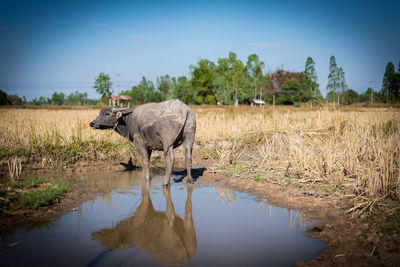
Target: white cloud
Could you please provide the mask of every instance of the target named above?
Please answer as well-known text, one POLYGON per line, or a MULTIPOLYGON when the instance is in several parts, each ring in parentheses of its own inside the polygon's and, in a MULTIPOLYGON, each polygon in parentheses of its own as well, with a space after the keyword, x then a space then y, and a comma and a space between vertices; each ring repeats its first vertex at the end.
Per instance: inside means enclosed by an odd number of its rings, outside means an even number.
POLYGON ((150 35, 136 34, 131 34, 130 36, 137 39, 153 40, 156 40, 161 39, 157 36, 150 35))
POLYGON ((255 47, 280 47, 281 45, 276 43, 264 42, 253 42, 251 43, 247 43, 248 46, 255 47))

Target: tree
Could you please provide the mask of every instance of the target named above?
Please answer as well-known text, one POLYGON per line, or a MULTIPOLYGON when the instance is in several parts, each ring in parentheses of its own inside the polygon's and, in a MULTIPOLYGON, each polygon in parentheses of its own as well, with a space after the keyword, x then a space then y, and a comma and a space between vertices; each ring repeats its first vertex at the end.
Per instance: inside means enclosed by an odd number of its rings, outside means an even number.
POLYGON ((215 65, 213 62, 206 59, 201 59, 196 66, 193 65, 189 67, 193 70, 192 71, 191 84, 196 91, 198 103, 203 104, 216 104, 216 99, 213 90, 213 82, 215 65))
POLYGON ((167 93, 168 97, 168 99, 178 99, 177 85, 177 81, 175 77, 172 77, 171 82, 171 84, 169 88, 167 93))
POLYGON ((396 102, 399 102, 400 100, 400 62, 399 60, 398 71, 396 77, 396 83, 394 91, 394 95, 396 102))
POLYGON ((13 94, 15 95, 8 95, 8 99, 12 106, 13 105, 22 105, 23 101, 17 94, 13 94))
POLYGON ((348 105, 356 103, 359 101, 359 96, 357 92, 351 89, 347 89, 343 94, 342 101, 344 105, 348 105))
POLYGON ((156 81, 157 87, 161 95, 163 100, 167 99, 171 99, 174 98, 170 96, 169 93, 172 88, 172 83, 171 79, 169 75, 164 75, 166 76, 157 77, 157 79, 156 81))
POLYGON ((39 99, 35 98, 34 97, 30 103, 34 105, 38 105, 51 104, 51 100, 47 97, 40 96, 39 99))
POLYGON ((122 92, 125 95, 129 95, 132 99, 132 103, 136 105, 141 104, 152 102, 158 102, 162 101, 162 96, 160 92, 156 90, 152 81, 148 80, 144 77, 142 77, 142 79, 138 86, 132 86, 132 88, 133 89, 122 92))
POLYGON ((280 100, 279 98, 278 104, 280 104, 279 102, 282 101, 282 104, 288 105, 292 105, 297 102, 301 102, 301 83, 296 79, 292 78, 286 82, 282 85, 283 93, 280 100))
POLYGON ((369 87, 364 93, 359 94, 358 102, 371 102, 371 94, 373 98, 374 103, 375 102, 379 102, 381 103, 385 102, 385 96, 379 92, 374 92, 374 90, 373 89, 369 87))
POLYGON ((76 92, 70 94, 66 97, 66 101, 65 101, 67 105, 84 105, 88 103, 88 97, 87 93, 79 93, 78 91, 74 91, 76 92))
POLYGON ((348 89, 347 86, 345 79, 345 74, 341 66, 338 70, 339 84, 339 89, 341 89, 342 101, 342 105, 343 103, 343 99, 345 91, 348 89))
POLYGON ((111 86, 112 88, 112 83, 108 74, 100 73, 98 77, 95 78, 95 82, 93 88, 95 88, 98 93, 101 94, 102 101, 103 103, 107 103, 107 99, 112 95, 112 91, 111 86))
POLYGON ((62 92, 58 94, 57 92, 54 92, 50 100, 52 105, 60 105, 64 104, 65 100, 65 97, 63 93, 62 92))
POLYGON ((193 88, 190 81, 186 76, 181 76, 177 78, 177 81, 175 86, 176 88, 177 98, 188 104, 197 102, 197 97, 196 92, 193 88))
POLYGON ((386 96, 386 101, 387 103, 397 101, 398 99, 399 91, 398 78, 400 71, 399 69, 399 73, 395 73, 395 68, 393 62, 389 62, 386 66, 384 75, 382 83, 382 86, 381 93, 386 96))
POLYGON ((321 97, 321 94, 319 90, 319 85, 317 82, 317 76, 315 68, 315 63, 311 57, 308 57, 306 61, 304 73, 305 77, 310 81, 310 87, 312 92, 312 96, 313 98, 317 98, 321 97))
POLYGON ((347 91, 347 85, 345 79, 345 74, 342 67, 338 67, 336 63, 336 60, 334 56, 331 56, 330 61, 328 80, 327 90, 331 91, 330 97, 334 96, 333 97, 333 98, 334 103, 336 98, 339 104, 340 100, 340 94, 342 97, 342 104, 343 102, 343 96, 346 89, 347 91))
POLYGON ((224 104, 230 104, 231 100, 231 92, 230 92, 232 80, 232 67, 228 58, 219 58, 218 63, 218 64, 215 69, 215 71, 213 83, 214 93, 219 103, 224 104))
POLYGON ((331 92, 334 97, 334 100, 337 95, 340 87, 340 76, 338 66, 337 67, 335 56, 332 55, 330 59, 329 71, 328 80, 327 90, 331 92))
MULTIPOLYGON (((264 62, 260 60, 257 54, 252 54, 248 56, 248 61, 246 65, 246 67, 249 73, 249 76, 252 78, 254 86, 254 97, 256 100, 257 96, 258 88, 262 87, 261 86, 262 80, 262 70, 265 66, 264 62)), ((261 90, 260 92, 260 100, 261 98, 261 90)))
POLYGON ((246 66, 244 65, 242 61, 236 58, 236 54, 230 51, 229 55, 229 59, 230 63, 232 66, 232 86, 234 89, 234 102, 236 107, 239 103, 243 103, 246 102, 250 103, 253 94, 250 92, 249 81, 248 79, 246 66))
POLYGON ((6 93, 4 91, 0 90, 0 105, 9 105, 11 104, 8 98, 6 93))

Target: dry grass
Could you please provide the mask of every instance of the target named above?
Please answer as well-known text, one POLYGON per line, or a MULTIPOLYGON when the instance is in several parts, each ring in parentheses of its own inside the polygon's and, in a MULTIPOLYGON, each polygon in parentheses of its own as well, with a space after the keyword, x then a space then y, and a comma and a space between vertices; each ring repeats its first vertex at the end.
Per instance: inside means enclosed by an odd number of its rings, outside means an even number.
POLYGON ((57 167, 60 162, 65 163, 75 163, 81 159, 88 160, 101 160, 118 157, 128 148, 122 137, 116 134, 111 135, 109 131, 95 131, 89 128, 89 122, 98 115, 98 110, 74 110, 60 109, 56 110, 36 109, 0 109, 0 116, 2 120, 0 127, 0 156, 4 157, 17 156, 27 157, 32 161, 41 162, 41 167, 52 166, 57 167))
POLYGON ((312 111, 304 109, 273 110, 269 109, 215 109, 196 109, 198 121, 197 139, 201 140, 207 153, 205 157, 212 158, 219 169, 228 169, 233 175, 258 178, 262 177, 268 181, 287 185, 292 184, 299 187, 308 186, 319 191, 324 191, 328 193, 336 192, 354 197, 354 208, 349 211, 357 215, 372 210, 380 200, 389 198, 398 201, 400 197, 400 176, 399 172, 400 158, 400 111, 393 109, 352 109, 340 110, 316 109, 312 111))
MULTIPOLYGON (((193 107, 197 117, 197 126, 196 141, 202 145, 203 157, 211 158, 219 170, 233 170, 231 174, 285 184, 293 184, 300 187, 306 185, 318 190, 341 193, 354 196, 355 206, 351 211, 361 213, 372 209, 380 199, 392 199, 398 201, 400 197, 399 159, 400 155, 400 111, 395 109, 378 108, 329 110, 325 108, 303 109, 284 108, 274 109, 261 109, 246 107, 232 108, 210 107, 193 107)), ((71 163, 84 159, 96 160, 122 156, 128 148, 125 141, 116 134, 110 135, 110 131, 95 131, 89 128, 89 122, 96 117, 98 110, 78 110, 0 109, 0 116, 2 120, 0 127, 0 139, 1 157, 6 158, 22 155, 44 164, 62 159, 71 163)))

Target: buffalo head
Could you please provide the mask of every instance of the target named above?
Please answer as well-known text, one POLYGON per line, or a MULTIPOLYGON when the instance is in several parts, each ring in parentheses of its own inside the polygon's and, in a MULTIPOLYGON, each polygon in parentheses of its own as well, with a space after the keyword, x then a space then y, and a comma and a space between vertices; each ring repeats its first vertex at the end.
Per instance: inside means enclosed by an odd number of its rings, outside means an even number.
POLYGON ((101 110, 98 117, 90 123, 90 126, 96 129, 107 129, 114 128, 121 119, 125 116, 133 111, 133 109, 125 108, 114 108, 106 107, 101 110))

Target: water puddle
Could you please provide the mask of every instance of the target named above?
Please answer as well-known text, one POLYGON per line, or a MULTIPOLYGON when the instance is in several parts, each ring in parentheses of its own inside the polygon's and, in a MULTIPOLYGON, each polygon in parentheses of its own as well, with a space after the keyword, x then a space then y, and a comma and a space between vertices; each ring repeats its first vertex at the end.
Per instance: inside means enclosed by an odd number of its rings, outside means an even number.
POLYGON ((224 188, 197 184, 192 188, 176 182, 172 184, 169 190, 162 187, 162 176, 155 174, 149 184, 142 181, 139 170, 129 172, 108 172, 87 175, 86 179, 79 180, 79 184, 97 192, 93 199, 82 203, 75 211, 66 214, 53 223, 31 231, 16 230, 13 234, 2 238, 0 249, 0 262, 5 266, 152 266, 162 265, 213 266, 288 266, 299 260, 311 260, 325 247, 323 242, 306 236, 305 231, 309 224, 300 212, 269 205, 267 201, 251 195, 224 188))

